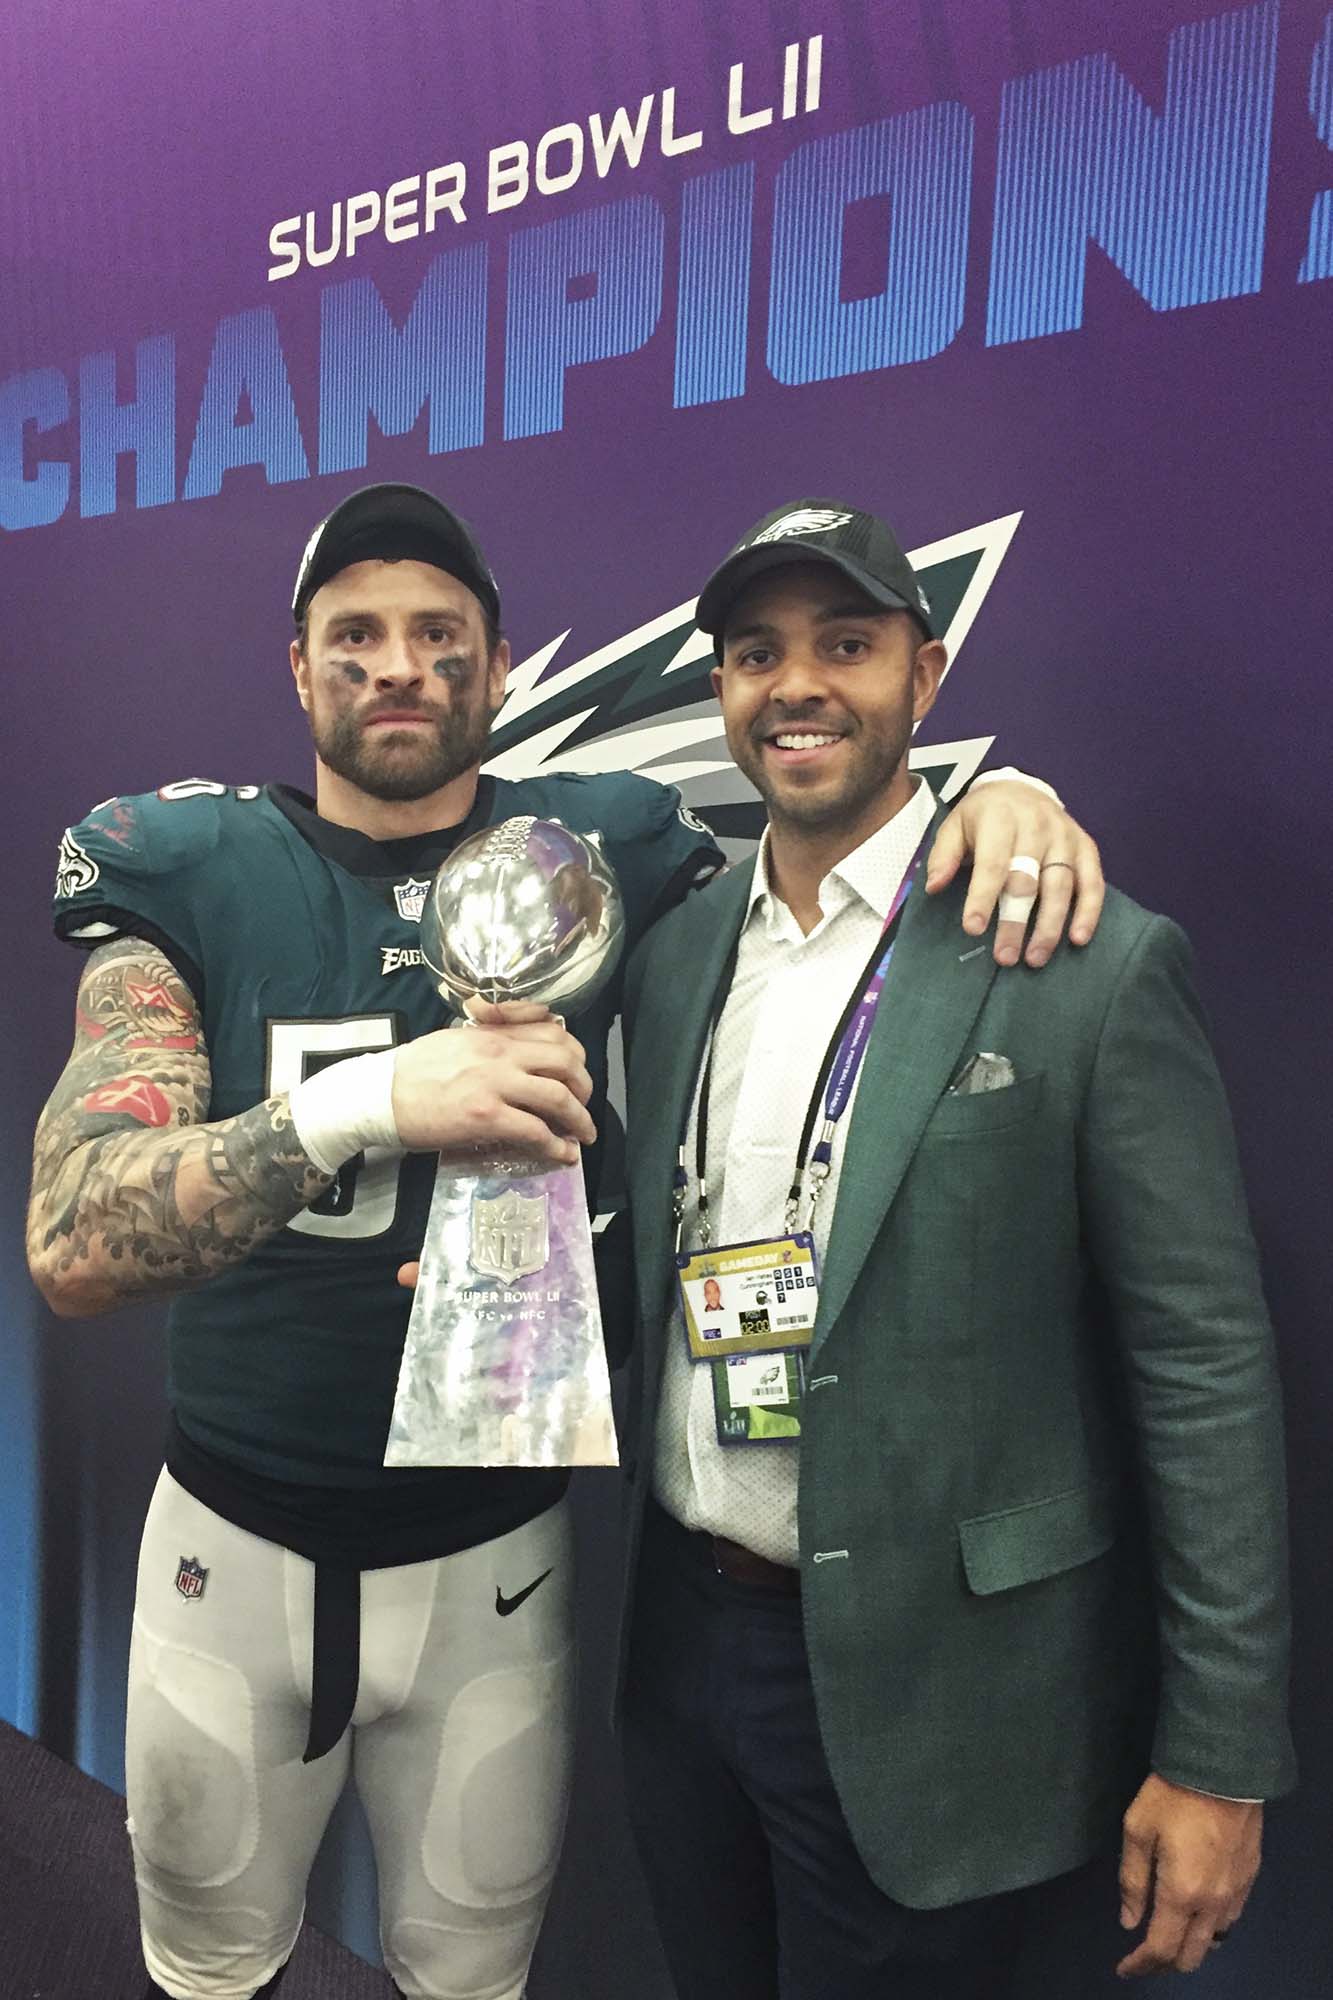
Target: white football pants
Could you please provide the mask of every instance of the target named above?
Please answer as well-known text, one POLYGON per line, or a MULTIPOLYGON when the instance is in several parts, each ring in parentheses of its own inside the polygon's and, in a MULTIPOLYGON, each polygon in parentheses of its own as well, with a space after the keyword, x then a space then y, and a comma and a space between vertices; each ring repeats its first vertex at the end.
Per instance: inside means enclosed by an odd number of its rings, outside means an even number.
POLYGON ((290 1956, 302 1918, 307 1877, 329 1816, 350 1772, 366 1809, 378 1868, 382 1953, 408 2000, 519 2000, 558 1855, 569 1789, 575 1691, 570 1530, 564 1502, 502 1538, 442 1559, 362 1573, 359 1692, 351 1726, 329 1755, 304 1765, 311 1687, 314 1564, 225 1521, 162 1472, 150 1507, 141 1550, 129 1678, 127 1788, 144 1954, 152 1978, 177 2000, 247 2000, 290 1956), (208 1571, 201 1595, 183 1595, 176 1582, 184 1558, 208 1571), (505 1616, 497 1607, 526 1592, 505 1616))

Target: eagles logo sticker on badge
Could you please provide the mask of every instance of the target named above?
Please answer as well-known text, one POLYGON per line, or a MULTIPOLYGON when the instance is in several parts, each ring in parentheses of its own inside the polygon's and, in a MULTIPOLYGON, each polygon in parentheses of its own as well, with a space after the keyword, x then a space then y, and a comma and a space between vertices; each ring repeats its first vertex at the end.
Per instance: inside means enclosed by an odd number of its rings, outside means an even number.
POLYGON ((184 1598, 195 1599, 203 1596, 210 1570, 199 1564, 196 1558, 181 1557, 175 1580, 175 1588, 184 1598))
POLYGON ((398 915, 405 920, 419 923, 430 886, 429 881, 409 878, 406 882, 394 885, 393 893, 398 915))

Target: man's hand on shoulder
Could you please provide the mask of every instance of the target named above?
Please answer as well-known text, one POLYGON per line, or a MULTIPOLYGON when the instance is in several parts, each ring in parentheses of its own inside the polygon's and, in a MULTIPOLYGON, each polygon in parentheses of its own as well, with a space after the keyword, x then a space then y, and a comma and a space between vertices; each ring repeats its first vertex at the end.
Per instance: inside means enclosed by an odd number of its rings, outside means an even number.
POLYGON ((974 785, 942 823, 927 862, 926 891, 934 895, 947 886, 970 853, 971 875, 962 926, 972 936, 983 935, 999 902, 993 956, 1002 967, 1017 964, 1020 954, 1031 968, 1045 965, 1063 935, 1067 918, 1070 944, 1085 945, 1097 928, 1106 889, 1096 843, 1048 791, 1019 778, 994 778, 974 785), (1035 901, 1036 912, 1025 952, 1022 944, 1035 901))
POLYGON ((1148 1918, 1147 1934, 1116 1968, 1119 1977, 1132 1978, 1163 1970, 1194 1971, 1240 1916, 1259 1870, 1264 1806, 1196 1792, 1150 1773, 1125 1814, 1120 1878, 1122 1927, 1134 1930, 1148 1918))

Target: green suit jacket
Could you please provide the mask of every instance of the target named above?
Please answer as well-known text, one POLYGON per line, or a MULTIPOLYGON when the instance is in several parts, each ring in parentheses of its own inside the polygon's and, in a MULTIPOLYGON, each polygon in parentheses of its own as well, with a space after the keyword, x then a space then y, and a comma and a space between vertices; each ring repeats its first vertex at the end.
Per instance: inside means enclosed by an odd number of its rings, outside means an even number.
MULTIPOLYGON (((1294 1781, 1286 1714, 1287 1629, 1283 1458, 1273 1351, 1223 1091, 1191 984, 1189 946, 1178 928, 1111 891, 1096 938, 1081 952, 1062 948, 1044 971, 1002 970, 960 930, 963 888, 910 898, 847 1132, 810 1365, 800 1464, 799 1524, 805 1630, 822 1737, 847 1824, 873 1878, 899 1902, 931 1908, 1049 1878, 1115 1842, 1124 1805, 1150 1766, 1172 1781, 1231 1796, 1272 1797, 1294 1781), (1018 1081, 994 1092, 950 1095, 949 1082, 973 1052, 1006 1054, 1018 1081)), ((639 947, 627 979, 628 1181, 633 1222, 637 1331, 625 1456, 632 1473, 632 1551, 652 1475, 653 1435, 672 1283, 671 1180, 716 985, 745 911, 752 864, 686 900, 639 947)))

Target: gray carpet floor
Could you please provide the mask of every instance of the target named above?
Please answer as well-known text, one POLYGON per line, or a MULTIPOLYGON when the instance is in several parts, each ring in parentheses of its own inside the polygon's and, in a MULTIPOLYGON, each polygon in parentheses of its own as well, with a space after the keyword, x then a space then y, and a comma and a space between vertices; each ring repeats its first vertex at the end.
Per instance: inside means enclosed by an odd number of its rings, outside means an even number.
MULTIPOLYGON (((0 1723, 0 2000, 141 2000, 146 1984, 139 1947, 129 1842, 124 1830, 124 1800, 4 1723, 0 1723)), ((307 1926, 302 1932, 279 2000, 387 2000, 392 1988, 387 1978, 336 1942, 307 1926)))

